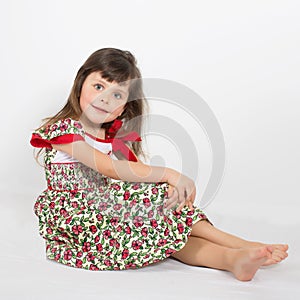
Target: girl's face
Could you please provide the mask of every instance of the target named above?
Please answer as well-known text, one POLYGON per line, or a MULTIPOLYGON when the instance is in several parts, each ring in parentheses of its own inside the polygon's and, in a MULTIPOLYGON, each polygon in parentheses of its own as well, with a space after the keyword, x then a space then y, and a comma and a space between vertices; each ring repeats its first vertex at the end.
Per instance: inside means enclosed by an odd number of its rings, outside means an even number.
POLYGON ((100 72, 93 72, 87 76, 82 86, 80 97, 80 106, 83 113, 86 118, 91 122, 97 125, 115 120, 119 116, 123 113, 128 98, 129 92, 128 90, 129 86, 129 81, 121 85, 115 82, 109 82, 103 79, 100 72))

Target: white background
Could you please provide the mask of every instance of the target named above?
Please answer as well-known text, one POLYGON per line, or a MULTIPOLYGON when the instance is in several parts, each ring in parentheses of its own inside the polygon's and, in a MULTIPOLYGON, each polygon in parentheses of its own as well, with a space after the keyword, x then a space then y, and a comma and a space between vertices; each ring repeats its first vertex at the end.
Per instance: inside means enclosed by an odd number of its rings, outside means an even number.
MULTIPOLYGON (((136 57, 143 76, 169 79, 188 86, 201 96, 215 113, 223 132, 226 150, 226 168, 223 182, 213 202, 205 208, 215 225, 247 238, 272 242, 286 242, 290 244, 290 258, 275 268, 261 271, 247 288, 247 294, 244 286, 220 272, 214 273, 204 269, 197 269, 192 285, 200 286, 198 277, 207 288, 201 291, 209 298, 215 299, 223 295, 214 290, 213 280, 224 289, 223 296, 230 295, 235 288, 245 296, 257 293, 270 299, 275 284, 288 287, 291 297, 296 293, 299 264, 299 205, 300 141, 299 137, 300 97, 300 3, 296 1, 232 1, 143 1, 100 1, 65 1, 12 0, 0 3, 0 24, 1 38, 0 59, 2 128, 1 133, 1 171, 0 175, 1 207, 1 279, 3 299, 35 299, 63 295, 84 296, 86 287, 89 298, 98 295, 90 290, 104 291, 87 281, 95 283, 105 280, 106 287, 111 280, 122 280, 115 275, 103 275, 65 268, 45 260, 42 240, 38 236, 37 221, 31 210, 36 197, 45 187, 43 171, 34 161, 33 150, 29 144, 31 131, 40 124, 41 119, 57 112, 65 102, 78 69, 91 53, 103 47, 114 47, 131 51, 136 57), (72 283, 64 283, 65 277, 87 283, 78 292, 74 291, 72 283), (231 289, 226 290, 226 281, 231 289)), ((168 260, 155 271, 154 267, 140 271, 139 276, 148 276, 150 292, 176 296, 184 296, 186 292, 173 285, 179 277, 182 286, 190 285, 189 273, 191 268, 168 260), (156 284, 155 278, 173 268, 174 272, 166 273, 174 279, 165 281, 166 285, 156 284)), ((200 178, 197 182, 199 194, 196 202, 201 206, 201 197, 209 176, 211 160, 208 142, 200 127, 190 129, 200 150, 200 178)), ((162 141, 153 139, 149 152, 166 157, 165 163, 178 168, 176 151, 170 155, 168 146, 160 147, 162 141)), ((125 296, 140 297, 148 286, 141 282, 135 288, 121 283, 125 296)), ((183 113, 170 108, 165 111, 179 121, 183 113)), ((198 298, 201 293, 197 288, 188 292, 190 298, 198 298)), ((157 102, 151 109, 154 114, 162 110, 157 102)), ((137 281, 136 273, 129 271, 128 279, 137 281)), ((113 290, 106 290, 107 296, 117 297, 113 290)))

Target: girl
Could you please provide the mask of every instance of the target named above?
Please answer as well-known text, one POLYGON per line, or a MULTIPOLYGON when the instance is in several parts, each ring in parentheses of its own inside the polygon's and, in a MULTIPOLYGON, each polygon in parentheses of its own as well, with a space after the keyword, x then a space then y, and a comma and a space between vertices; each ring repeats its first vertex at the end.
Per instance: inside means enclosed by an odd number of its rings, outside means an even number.
POLYGON ((245 281, 251 280, 260 266, 275 264, 286 258, 288 246, 283 244, 269 245, 247 241, 221 231, 213 226, 202 211, 193 205, 195 197, 195 185, 191 179, 170 168, 153 167, 143 163, 137 158, 143 154, 140 135, 142 126, 142 117, 145 112, 146 100, 143 94, 140 72, 136 65, 136 60, 130 52, 112 48, 104 48, 93 53, 79 70, 66 105, 32 134, 31 142, 32 146, 46 149, 44 160, 47 183, 47 188, 38 198, 34 207, 35 213, 39 219, 39 230, 46 243, 46 254, 48 258, 73 267, 95 270, 119 270, 142 267, 172 257, 188 265, 203 266, 230 271, 237 279, 245 281))

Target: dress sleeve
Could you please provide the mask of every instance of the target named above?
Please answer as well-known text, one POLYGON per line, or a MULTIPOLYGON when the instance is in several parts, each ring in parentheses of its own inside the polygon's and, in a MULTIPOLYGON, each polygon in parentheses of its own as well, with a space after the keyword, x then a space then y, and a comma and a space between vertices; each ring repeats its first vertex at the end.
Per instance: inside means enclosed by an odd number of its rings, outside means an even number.
POLYGON ((31 138, 30 143, 33 147, 42 148, 47 148, 52 149, 52 144, 64 144, 71 143, 76 141, 85 140, 84 135, 84 131, 80 122, 68 118, 66 119, 60 120, 55 123, 39 129, 33 132, 31 138))

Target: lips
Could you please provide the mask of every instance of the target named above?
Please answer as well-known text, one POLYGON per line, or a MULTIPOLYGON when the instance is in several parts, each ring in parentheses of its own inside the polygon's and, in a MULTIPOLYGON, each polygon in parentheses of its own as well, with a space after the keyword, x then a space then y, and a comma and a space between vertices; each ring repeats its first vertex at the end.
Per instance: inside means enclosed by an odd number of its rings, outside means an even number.
POLYGON ((98 111, 105 113, 107 113, 109 112, 105 110, 98 107, 94 105, 91 105, 92 107, 98 111))

